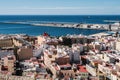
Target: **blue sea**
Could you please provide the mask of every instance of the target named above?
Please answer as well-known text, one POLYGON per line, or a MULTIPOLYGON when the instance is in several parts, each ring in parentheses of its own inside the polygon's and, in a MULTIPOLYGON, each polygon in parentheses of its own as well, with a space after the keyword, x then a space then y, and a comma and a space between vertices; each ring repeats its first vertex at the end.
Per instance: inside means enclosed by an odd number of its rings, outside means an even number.
MULTIPOLYGON (((110 24, 115 22, 113 21, 120 21, 120 15, 1 15, 0 18, 0 22, 27 22, 25 21, 30 22, 54 22, 71 23, 85 23, 94 24, 92 23, 97 24, 110 24)), ((12 24, 4 23, 0 23, 0 34, 26 34, 35 36, 43 34, 45 32, 49 33, 52 36, 60 36, 70 34, 79 34, 88 35, 97 33, 106 31, 104 30, 91 30, 83 29, 67 28, 56 27, 40 26, 35 26, 24 24, 12 24)))

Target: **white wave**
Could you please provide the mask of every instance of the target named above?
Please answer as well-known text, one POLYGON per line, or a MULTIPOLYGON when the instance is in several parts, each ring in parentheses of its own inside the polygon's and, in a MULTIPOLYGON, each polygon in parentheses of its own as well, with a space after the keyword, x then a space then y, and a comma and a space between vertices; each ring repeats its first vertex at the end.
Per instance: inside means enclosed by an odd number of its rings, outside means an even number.
POLYGON ((120 21, 116 20, 104 20, 104 22, 120 22, 120 21))

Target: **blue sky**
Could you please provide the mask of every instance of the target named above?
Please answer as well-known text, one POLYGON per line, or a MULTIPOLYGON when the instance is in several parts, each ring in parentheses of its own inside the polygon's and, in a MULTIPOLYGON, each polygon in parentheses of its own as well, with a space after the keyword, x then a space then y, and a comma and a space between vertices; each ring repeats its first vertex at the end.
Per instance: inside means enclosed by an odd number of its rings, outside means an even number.
POLYGON ((120 0, 0 0, 0 14, 3 15, 93 15, 91 14, 100 15, 108 15, 106 14, 113 15, 119 15, 120 13, 120 0))

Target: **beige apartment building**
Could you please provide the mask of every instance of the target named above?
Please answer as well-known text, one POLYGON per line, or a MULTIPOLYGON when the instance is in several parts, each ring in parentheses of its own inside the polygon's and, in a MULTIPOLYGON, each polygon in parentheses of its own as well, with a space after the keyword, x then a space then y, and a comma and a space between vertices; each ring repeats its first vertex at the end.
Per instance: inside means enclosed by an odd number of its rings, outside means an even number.
POLYGON ((0 48, 9 48, 13 47, 13 42, 11 38, 9 39, 1 39, 0 42, 0 48))
POLYGON ((2 58, 1 57, 1 62, 0 66, 2 66, 1 68, 2 70, 2 67, 6 68, 8 72, 12 72, 10 73, 14 72, 14 63, 16 59, 15 56, 11 55, 13 56, 9 56, 2 58))
POLYGON ((17 53, 19 60, 21 60, 30 59, 33 55, 33 49, 26 46, 24 47, 22 47, 18 49, 17 53))

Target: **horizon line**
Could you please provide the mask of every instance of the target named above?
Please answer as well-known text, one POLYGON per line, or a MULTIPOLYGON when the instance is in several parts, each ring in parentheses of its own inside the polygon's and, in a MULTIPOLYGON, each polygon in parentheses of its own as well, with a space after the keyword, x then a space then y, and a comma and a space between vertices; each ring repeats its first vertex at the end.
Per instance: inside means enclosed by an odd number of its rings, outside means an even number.
POLYGON ((85 16, 83 15, 87 16, 86 15, 90 16, 95 15, 103 15, 108 16, 106 15, 110 16, 108 15, 112 16, 112 15, 116 16, 120 16, 120 14, 0 14, 0 16, 11 16, 16 15, 20 16, 18 15, 25 16, 23 15, 28 16, 26 15, 30 16, 28 15, 32 16, 36 15, 34 16, 53 16, 51 15, 55 16, 53 15, 58 16, 85 16))

